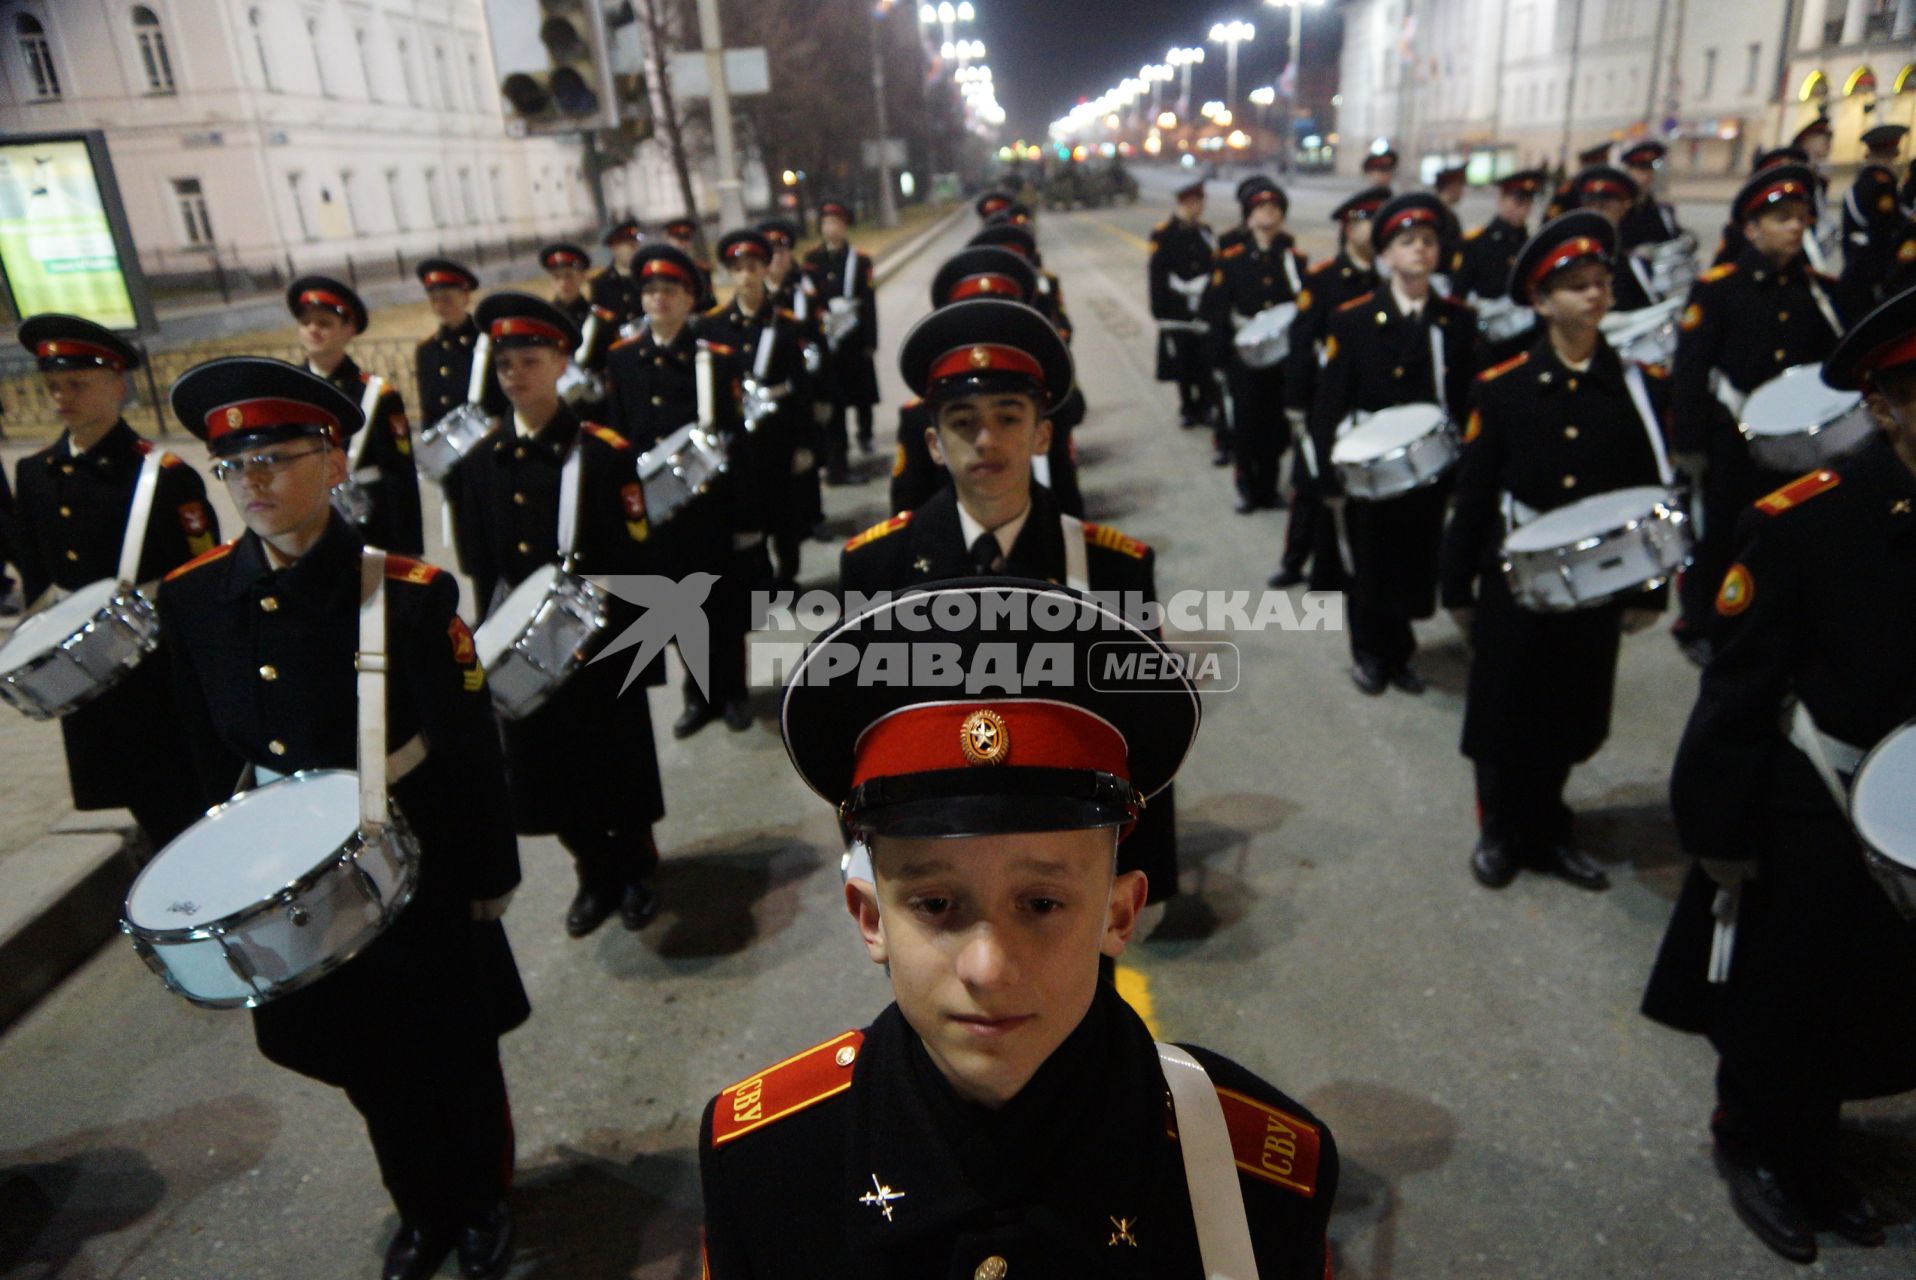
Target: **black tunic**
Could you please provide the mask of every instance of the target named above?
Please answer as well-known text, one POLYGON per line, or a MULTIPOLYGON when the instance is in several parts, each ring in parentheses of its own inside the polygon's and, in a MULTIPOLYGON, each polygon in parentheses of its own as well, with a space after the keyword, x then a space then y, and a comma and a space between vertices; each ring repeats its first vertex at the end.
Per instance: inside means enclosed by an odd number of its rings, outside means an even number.
POLYGON ((613 267, 608 267, 589 279, 586 293, 593 304, 611 313, 614 331, 643 318, 642 299, 642 282, 638 277, 613 267))
MULTIPOLYGON (((871 1025, 723 1092, 706 1107, 700 1138, 707 1274, 715 1280, 800 1276, 925 1280, 986 1275, 1173 1280, 1203 1275, 1180 1148, 1157 1053, 1143 1022, 1103 983, 1086 1018, 1007 1106, 992 1112, 960 1099, 941 1075, 894 1004, 871 1025), (796 1109, 762 1126, 749 1119, 753 1108, 789 1094, 796 1109)), ((1338 1185, 1339 1161, 1331 1134, 1310 1112, 1242 1067, 1208 1050, 1186 1046, 1211 1077, 1224 1103, 1258 1272, 1266 1280, 1320 1280, 1329 1273, 1325 1229, 1338 1185), (1246 1162, 1268 1150, 1269 1164, 1246 1162)))
POLYGON ((1644 196, 1635 201, 1625 213, 1619 227, 1619 246, 1622 251, 1627 252, 1643 245, 1662 243, 1679 237, 1684 233, 1677 221, 1673 205, 1655 201, 1652 197, 1644 196))
POLYGON ((741 377, 752 377, 766 389, 785 388, 777 408, 748 433, 741 429, 732 435, 736 456, 732 466, 749 469, 750 474, 736 477, 746 497, 757 509, 753 528, 769 531, 793 527, 798 493, 792 481, 793 454, 802 445, 809 445, 812 430, 810 379, 802 359, 805 331, 793 313, 782 310, 768 297, 755 314, 745 315, 737 293, 731 302, 706 314, 698 331, 731 352, 725 363, 741 377), (761 372, 760 348, 769 327, 774 335, 761 372))
MULTIPOLYGON (((371 513, 360 529, 365 544, 414 557, 424 552, 424 539, 418 476, 412 452, 411 434, 401 393, 388 382, 362 430, 368 432, 354 474, 372 499, 371 513)), ((363 404, 369 377, 348 354, 325 378, 357 404, 363 404)), ((348 441, 349 449, 358 441, 348 441)))
POLYGON ((1784 734, 1786 700, 1799 699, 1825 734, 1865 750, 1916 714, 1916 670, 1908 661, 1909 637, 1916 634, 1916 477, 1880 439, 1834 472, 1816 472, 1758 503, 1741 526, 1737 564, 1718 599, 1711 637, 1716 648, 1679 748, 1671 780, 1671 800, 1684 849, 1699 858, 1756 861, 1760 872, 1743 890, 1731 979, 1725 988, 1705 983, 1714 888, 1700 870, 1692 871, 1672 917, 1645 999, 1644 1012, 1679 1029, 1707 1033, 1722 1052, 1750 1063, 1792 1064, 1791 1075, 1819 1077, 1842 1098, 1868 1097, 1916 1088, 1916 925, 1900 917, 1864 869, 1856 837, 1807 758, 1784 734))
MULTIPOLYGON (((452 575, 420 562, 393 556, 387 574, 387 749, 424 737, 426 759, 393 786, 392 795, 419 843, 421 880, 416 896, 394 924, 361 954, 335 972, 254 1012, 260 1049, 275 1062, 328 1083, 343 1084, 381 1066, 430 1071, 439 1054, 518 1026, 530 1013, 502 927, 470 920, 470 903, 504 896, 519 883, 518 849, 507 818, 503 771, 491 705, 465 624, 457 616, 458 589, 452 575)), ((357 741, 356 671, 361 543, 337 513, 319 542, 290 568, 273 569, 263 544, 251 533, 174 572, 160 588, 160 614, 174 645, 174 689, 205 804, 225 800, 245 765, 287 773, 303 769, 355 769, 357 741)))
POLYGON ((1498 299, 1508 296, 1509 275, 1519 253, 1529 237, 1527 229, 1497 218, 1467 235, 1463 248, 1463 265, 1459 274, 1456 295, 1461 298, 1498 299))
MULTIPOLYGON (((415 368, 421 404, 422 426, 429 427, 450 411, 467 402, 474 346, 480 334, 476 322, 470 314, 457 326, 442 326, 417 345, 415 356, 415 368)), ((485 412, 494 417, 506 415, 511 410, 493 370, 489 374, 480 400, 485 412)))
MULTIPOLYGON (((1202 292, 1195 299, 1172 287, 1172 278, 1192 279, 1209 278, 1218 246, 1209 225, 1172 218, 1158 225, 1151 234, 1151 249, 1147 265, 1150 311, 1155 320, 1188 322, 1200 319, 1202 292)), ((1204 336, 1196 331, 1160 330, 1157 345, 1156 379, 1160 381, 1201 382, 1208 378, 1210 350, 1204 336)))
MULTIPOLYGON (((154 446, 121 420, 86 454, 75 456, 66 437, 18 462, 15 558, 29 605, 53 586, 67 592, 116 575, 139 466, 154 446)), ((86 810, 132 806, 146 813, 154 804, 177 809, 171 798, 198 792, 173 710, 169 666, 172 644, 163 642, 116 686, 60 720, 74 807, 86 810)), ((163 452, 153 504, 136 571, 137 582, 150 583, 215 545, 220 531, 198 472, 174 455, 163 452)), ((148 831, 161 844, 178 831, 148 831)), ((182 814, 189 819, 197 807, 187 806, 182 814)))
MULTIPOLYGON (((1454 515, 1442 545, 1442 598, 1447 609, 1476 605, 1462 741, 1463 754, 1479 761, 1580 762, 1593 755, 1609 733, 1623 607, 1662 608, 1663 592, 1643 593, 1622 602, 1555 614, 1524 609, 1515 602, 1501 569, 1506 494, 1538 515, 1605 491, 1660 483, 1656 455, 1627 387, 1623 362, 1601 340, 1589 368, 1580 374, 1562 364, 1547 336, 1523 358, 1482 374, 1456 482, 1454 515)), ((1642 366, 1646 396, 1662 433, 1670 396, 1668 375, 1642 366)))
POLYGON ((803 271, 814 291, 822 324, 833 299, 849 297, 856 301, 859 320, 835 352, 827 345, 819 382, 819 397, 841 405, 868 406, 878 403, 879 393, 874 354, 878 341, 878 315, 872 279, 873 260, 847 245, 835 251, 820 244, 803 258, 803 271), (848 294, 846 287, 849 272, 852 286, 848 294))
POLYGON ((1893 263, 1897 234, 1908 219, 1898 195, 1896 174, 1886 165, 1868 162, 1859 171, 1842 204, 1842 217, 1844 261, 1840 284, 1846 302, 1859 316, 1887 296, 1880 291, 1893 263))

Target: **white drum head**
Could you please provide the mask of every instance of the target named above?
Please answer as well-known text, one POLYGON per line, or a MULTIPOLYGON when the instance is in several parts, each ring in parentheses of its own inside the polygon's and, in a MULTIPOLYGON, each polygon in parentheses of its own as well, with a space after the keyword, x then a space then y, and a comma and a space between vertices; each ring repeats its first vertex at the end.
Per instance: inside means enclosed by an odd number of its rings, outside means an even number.
POLYGON ((1834 422, 1855 408, 1863 399, 1859 393, 1832 389, 1822 382, 1820 364, 1805 364, 1791 368, 1757 388, 1749 397, 1742 415, 1742 428, 1747 434, 1770 435, 1791 435, 1834 422))
POLYGON ((1357 463, 1380 457, 1428 436, 1447 416, 1439 405, 1428 403, 1415 403, 1390 407, 1375 413, 1333 446, 1332 463, 1357 463))
POLYGON ((1567 546, 1583 538, 1598 536, 1621 528, 1630 522, 1648 517, 1659 506, 1670 502, 1669 491, 1657 486, 1637 486, 1594 495, 1541 515, 1511 532, 1505 542, 1505 551, 1513 553, 1547 551, 1567 546))
POLYGON ((134 926, 156 932, 197 927, 237 914, 270 898, 328 859, 356 830, 360 819, 357 775, 342 769, 297 774, 242 794, 205 817, 163 849, 137 878, 127 896, 126 919, 134 926))
POLYGON ((1870 752, 1855 776, 1850 797, 1851 819, 1858 834, 1874 851, 1916 873, 1916 726, 1905 726, 1889 735, 1870 752))
POLYGON ((103 579, 78 589, 66 598, 22 621, 4 646, 0 646, 0 675, 10 674, 68 638, 120 593, 122 585, 113 579, 103 579))
POLYGON ((560 574, 556 565, 544 565, 532 571, 505 599, 474 633, 475 649, 482 665, 489 668, 513 645, 551 591, 560 574))

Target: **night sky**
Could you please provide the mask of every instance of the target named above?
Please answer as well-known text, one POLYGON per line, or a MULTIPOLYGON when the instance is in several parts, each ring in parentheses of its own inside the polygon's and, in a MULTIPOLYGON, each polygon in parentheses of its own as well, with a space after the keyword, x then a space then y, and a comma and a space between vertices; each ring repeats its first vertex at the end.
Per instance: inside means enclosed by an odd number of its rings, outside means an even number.
MULTIPOLYGON (((1239 47, 1238 85, 1240 98, 1258 85, 1271 83, 1283 68, 1289 13, 1254 0, 1172 3, 1161 0, 974 0, 977 18, 965 35, 985 41, 999 101, 1008 115, 1006 137, 1042 138, 1049 122, 1065 114, 1080 98, 1095 96, 1148 62, 1160 61, 1172 45, 1206 46, 1206 62, 1193 70, 1193 103, 1224 96, 1225 48, 1205 40, 1212 22, 1233 19, 1249 20, 1256 28, 1256 39, 1239 47)), ((1307 62, 1337 58, 1339 21, 1332 3, 1304 11, 1302 59, 1307 62)), ((1175 100, 1178 81, 1164 86, 1163 102, 1175 100)))

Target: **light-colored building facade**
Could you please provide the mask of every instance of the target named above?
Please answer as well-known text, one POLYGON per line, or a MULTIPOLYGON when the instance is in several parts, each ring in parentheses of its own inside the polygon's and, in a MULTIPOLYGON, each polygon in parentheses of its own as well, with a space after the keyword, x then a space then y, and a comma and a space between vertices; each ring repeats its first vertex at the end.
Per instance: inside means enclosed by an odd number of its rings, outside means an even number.
MULTIPOLYGON (((531 237, 589 231, 596 219, 578 138, 508 138, 480 0, 0 0, 0 128, 20 132, 103 129, 143 263, 150 276, 184 273, 216 252, 226 264, 262 268, 336 267, 345 256, 375 264, 531 237)), ((680 200, 662 147, 649 143, 603 182, 608 207, 652 218, 678 211, 680 200)))
POLYGON ((1858 158, 1857 135, 1872 122, 1916 123, 1916 0, 1355 0, 1347 7, 1341 68, 1340 167, 1353 172, 1366 148, 1386 142, 1397 148, 1425 179, 1444 162, 1468 161, 1477 182, 1528 164, 1572 163, 1577 152, 1600 141, 1658 137, 1670 142, 1675 172, 1742 173, 1756 150, 1785 139, 1824 109, 1836 128, 1835 164, 1858 158))

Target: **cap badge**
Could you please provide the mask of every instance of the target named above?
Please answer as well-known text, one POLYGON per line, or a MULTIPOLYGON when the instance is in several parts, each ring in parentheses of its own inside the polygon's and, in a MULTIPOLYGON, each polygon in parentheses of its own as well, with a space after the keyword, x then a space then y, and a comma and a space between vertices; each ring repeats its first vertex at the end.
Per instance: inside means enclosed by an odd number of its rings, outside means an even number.
POLYGON ((984 346, 974 346, 969 353, 969 363, 975 369, 984 369, 989 367, 991 359, 989 351, 984 346))
POLYGON ((960 728, 960 745, 966 760, 973 765, 995 765, 1003 763, 1008 755, 1009 743, 1008 732, 1003 718, 995 712, 985 709, 978 709, 965 718, 960 728))
POLYGON ((245 421, 244 411, 237 407, 231 407, 226 411, 225 418, 229 428, 236 429, 242 426, 245 421))

